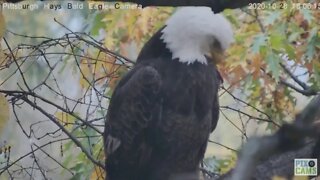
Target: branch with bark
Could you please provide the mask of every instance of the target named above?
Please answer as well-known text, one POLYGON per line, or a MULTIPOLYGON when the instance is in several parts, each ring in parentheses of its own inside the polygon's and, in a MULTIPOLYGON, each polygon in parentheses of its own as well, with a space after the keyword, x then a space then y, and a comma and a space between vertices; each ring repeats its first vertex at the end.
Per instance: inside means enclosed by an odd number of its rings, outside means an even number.
MULTIPOLYGON (((312 100, 302 112, 297 115, 293 123, 284 125, 273 135, 252 138, 246 143, 242 149, 239 160, 235 169, 222 176, 220 179, 245 180, 252 179, 270 179, 274 176, 283 176, 288 177, 293 176, 293 158, 311 158, 316 148, 318 148, 315 142, 320 137, 320 129, 317 122, 320 120, 320 94, 312 100)), ((320 157, 312 157, 315 158, 320 158, 320 157)))
MULTIPOLYGON (((0 70, 9 74, 2 79, 0 87, 0 93, 6 97, 11 105, 14 119, 21 133, 19 135, 24 138, 30 139, 30 143, 23 143, 30 148, 30 152, 23 151, 21 155, 10 153, 11 149, 16 150, 16 144, 9 144, 5 151, 5 160, 1 159, 0 176, 7 175, 12 179, 22 176, 33 178, 34 174, 30 173, 28 169, 32 169, 33 173, 39 173, 43 179, 48 179, 46 172, 50 172, 54 171, 43 165, 41 155, 47 158, 46 162, 50 161, 57 165, 57 169, 65 169, 68 175, 75 175, 74 171, 69 167, 65 166, 58 157, 48 150, 49 146, 60 144, 61 156, 68 151, 63 144, 71 142, 80 150, 76 154, 82 152, 88 161, 98 168, 104 170, 103 155, 103 146, 95 145, 101 142, 102 137, 101 126, 105 116, 106 108, 104 102, 108 100, 107 93, 107 86, 99 86, 102 80, 108 85, 109 81, 114 75, 119 66, 126 68, 132 66, 129 60, 105 48, 88 34, 69 31, 64 36, 56 38, 22 35, 8 31, 8 37, 4 38, 4 42, 6 46, 3 50, 5 62, 1 64, 0 70), (67 58, 73 61, 73 67, 80 71, 88 86, 83 88, 84 93, 76 97, 67 95, 58 79, 62 76, 57 75, 61 69, 63 64, 68 66, 67 58), (42 77, 33 84, 29 82, 33 77, 28 74, 28 62, 36 65, 41 58, 42 67, 45 73, 38 75, 42 77), (41 41, 36 44, 28 44, 28 40, 15 46, 11 46, 8 40, 12 36, 17 36, 27 39, 38 39, 41 41), (91 75, 99 70, 96 66, 97 62, 105 61, 110 60, 107 64, 112 69, 104 73, 91 75), (90 56, 84 49, 88 47, 95 48, 99 53, 106 56, 96 57, 90 56), (31 108, 30 113, 38 114, 31 119, 26 118, 20 114, 23 108, 31 108), (17 75, 21 79, 14 84, 14 90, 4 84, 10 82, 17 75), (35 167, 28 167, 23 164, 31 155, 35 167), (92 67, 93 72, 83 73, 83 67, 92 67), (80 107, 84 107, 84 114, 79 114, 80 107), (51 123, 49 128, 42 123, 51 123), (44 88, 47 95, 41 95, 44 88), (38 130, 46 128, 44 133, 38 130), (79 136, 80 131, 84 136, 79 136), (99 112, 98 116, 91 114, 98 114, 95 112, 99 112), (96 100, 90 99, 95 96, 96 100), (117 58, 117 62, 112 60, 117 58), (96 147, 96 151, 92 150, 96 147)), ((0 150, 3 150, 1 143, 0 150)), ((98 175, 103 176, 103 172, 98 175)))
MULTIPOLYGON (((255 168, 254 166, 250 175, 251 179, 260 180, 269 180, 276 176, 281 177, 283 177, 287 179, 292 179, 292 177, 294 173, 294 165, 293 163, 295 158, 311 158, 313 153, 313 151, 316 147, 316 143, 312 141, 306 143, 300 148, 295 150, 291 150, 283 153, 272 155, 267 159, 265 160, 259 161, 256 166, 255 168)), ((232 170, 218 178, 220 180, 230 180, 234 174, 235 170, 233 168, 232 170)))
POLYGON ((302 94, 306 96, 313 96, 318 94, 318 91, 314 89, 313 89, 305 83, 303 82, 287 68, 284 64, 280 63, 280 65, 283 69, 286 74, 296 83, 302 88, 300 88, 284 80, 284 78, 281 78, 280 81, 281 83, 302 94))

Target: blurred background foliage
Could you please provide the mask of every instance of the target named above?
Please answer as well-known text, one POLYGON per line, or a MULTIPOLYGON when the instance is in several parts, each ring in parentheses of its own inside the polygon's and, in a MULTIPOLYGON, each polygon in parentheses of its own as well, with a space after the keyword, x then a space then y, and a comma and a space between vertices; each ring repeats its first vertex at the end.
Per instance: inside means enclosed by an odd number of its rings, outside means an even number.
MULTIPOLYGON (((312 95, 320 90, 320 38, 319 27, 320 11, 314 8, 320 7, 315 0, 311 7, 298 8, 297 3, 308 2, 295 0, 278 2, 267 7, 262 5, 256 7, 250 6, 235 10, 225 10, 223 14, 231 21, 234 31, 235 41, 228 51, 226 60, 218 66, 224 81, 220 94, 220 120, 217 128, 211 136, 204 162, 204 169, 220 174, 227 172, 235 165, 238 151, 250 136, 269 134, 275 131, 285 122, 289 122, 304 106, 312 95)), ((46 10, 40 9, 32 11, 1 10, 0 19, 0 37, 4 36, 12 47, 18 47, 22 45, 33 45, 37 46, 47 40, 62 37, 71 31, 85 33, 91 36, 80 36, 85 39, 93 38, 95 43, 130 60, 120 59, 86 42, 76 42, 78 49, 74 49, 67 46, 53 46, 46 50, 50 63, 45 62, 36 55, 32 57, 32 49, 17 50, 15 55, 24 70, 24 78, 34 88, 45 79, 50 88, 36 88, 35 92, 68 109, 70 104, 74 107, 72 111, 63 111, 56 107, 47 109, 69 132, 77 137, 85 149, 97 159, 104 161, 102 138, 99 132, 88 126, 81 125, 80 118, 92 124, 102 131, 109 98, 118 81, 132 66, 139 51, 147 40, 160 28, 164 25, 165 20, 174 12, 174 8, 162 7, 149 7, 144 9, 124 10, 65 10, 46 10), (51 89, 59 90, 64 96, 58 95, 51 89), (53 72, 51 67, 56 67, 53 72)), ((34 109, 21 106, 19 113, 24 123, 19 123, 12 107, 3 94, 0 94, 0 169, 3 178, 7 178, 12 174, 22 177, 28 176, 41 177, 41 172, 37 173, 27 168, 33 166, 28 159, 20 159, 34 144, 47 146, 46 153, 37 153, 49 177, 60 179, 103 179, 104 171, 93 163, 75 144, 58 129, 58 134, 51 132, 56 126, 40 114, 34 113, 34 109), (25 133, 21 132, 21 126, 27 126, 45 120, 45 125, 36 128, 42 128, 42 134, 52 134, 45 139, 33 136, 25 137, 25 133), (6 169, 8 164, 8 147, 10 147, 10 163, 19 160, 20 164, 6 169)), ((0 89, 21 89, 17 84, 23 84, 23 77, 16 72, 17 64, 9 63, 10 52, 6 44, 1 42, 1 54, 0 89)), ((44 2, 34 2, 40 5, 44 2)))

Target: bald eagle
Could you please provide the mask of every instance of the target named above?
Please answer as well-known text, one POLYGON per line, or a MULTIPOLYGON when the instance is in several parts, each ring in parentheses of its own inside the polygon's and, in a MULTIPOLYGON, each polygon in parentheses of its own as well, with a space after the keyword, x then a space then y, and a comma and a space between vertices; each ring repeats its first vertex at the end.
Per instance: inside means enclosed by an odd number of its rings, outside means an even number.
POLYGON ((223 58, 222 54, 232 41, 233 37, 231 26, 227 20, 221 15, 213 13, 209 7, 184 7, 179 9, 166 21, 165 26, 152 36, 142 49, 132 70, 125 75, 119 82, 112 95, 106 118, 104 137, 106 160, 107 180, 158 180, 179 179, 188 180, 183 175, 195 172, 199 169, 199 163, 203 159, 209 135, 216 127, 219 115, 218 89, 220 81, 220 77, 215 64, 223 58))

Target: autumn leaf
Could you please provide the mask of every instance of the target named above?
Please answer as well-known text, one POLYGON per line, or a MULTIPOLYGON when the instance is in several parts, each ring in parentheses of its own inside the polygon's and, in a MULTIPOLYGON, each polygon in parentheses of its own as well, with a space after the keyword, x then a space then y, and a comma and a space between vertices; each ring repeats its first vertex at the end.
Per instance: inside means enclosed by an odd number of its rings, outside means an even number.
POLYGON ((280 59, 279 55, 276 54, 271 51, 268 51, 266 59, 267 64, 268 72, 271 72, 276 81, 279 81, 280 73, 281 66, 280 65, 280 59))
POLYGON ((286 44, 286 42, 284 40, 284 36, 280 34, 274 34, 270 35, 270 41, 269 39, 271 47, 276 50, 282 50, 284 48, 284 44, 286 44))
POLYGON ((309 180, 309 177, 307 176, 295 176, 294 175, 293 180, 309 180))
POLYGON ((275 176, 271 178, 273 179, 271 180, 287 180, 285 177, 275 176))
POLYGON ((64 125, 66 129, 71 130, 73 127, 74 121, 75 123, 76 118, 70 114, 63 112, 57 112, 56 111, 55 116, 59 121, 62 125, 64 125))
POLYGON ((240 65, 236 66, 230 73, 231 73, 231 78, 229 82, 231 84, 235 86, 240 85, 240 81, 245 78, 245 77, 247 74, 243 67, 240 65))
POLYGON ((4 16, 3 15, 1 11, 0 12, 0 37, 1 39, 4 35, 6 29, 4 16))
POLYGON ((9 105, 7 100, 3 94, 0 94, 0 136, 3 132, 3 131, 5 128, 9 120, 9 105))
MULTIPOLYGON (((92 81, 92 75, 93 71, 92 64, 90 64, 91 62, 87 59, 82 59, 80 64, 80 68, 82 76, 80 77, 79 82, 82 88, 86 88, 85 89, 89 87, 90 85, 91 79, 92 81)), ((86 55, 89 56, 91 55, 86 55)))
POLYGON ((257 54, 252 57, 252 60, 248 60, 247 62, 248 64, 247 68, 251 71, 253 78, 253 80, 255 80, 259 78, 260 76, 260 70, 261 72, 260 68, 264 66, 262 63, 263 62, 262 60, 262 56, 261 58, 260 54, 257 54))
MULTIPOLYGON (((0 38, 1 40, 4 35, 6 29, 4 16, 3 15, 1 11, 0 12, 0 38)), ((0 46, 0 67, 4 65, 5 60, 5 56, 1 46, 1 43, 0 46)))
POLYGON ((105 178, 105 174, 104 170, 100 167, 95 166, 91 175, 90 180, 104 180, 105 178))

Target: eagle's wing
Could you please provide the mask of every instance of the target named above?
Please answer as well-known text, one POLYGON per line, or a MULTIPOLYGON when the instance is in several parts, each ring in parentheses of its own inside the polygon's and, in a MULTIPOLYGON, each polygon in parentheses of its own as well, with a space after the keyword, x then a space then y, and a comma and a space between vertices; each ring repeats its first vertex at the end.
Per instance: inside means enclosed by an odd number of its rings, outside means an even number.
POLYGON ((131 148, 137 137, 145 135, 144 132, 150 124, 151 119, 153 118, 154 113, 159 107, 159 96, 161 85, 161 79, 157 70, 150 66, 137 65, 134 69, 127 74, 119 83, 112 96, 107 115, 104 138, 105 136, 105 151, 107 156, 121 149, 123 152, 131 148))
POLYGON ((216 98, 213 103, 212 116, 212 121, 211 132, 213 132, 217 125, 219 118, 219 98, 217 94, 216 98))
MULTIPOLYGON (((215 100, 213 101, 212 118, 212 122, 211 131, 212 133, 214 129, 215 130, 216 127, 219 119, 220 108, 219 103, 219 97, 218 93, 219 87, 222 83, 223 85, 223 80, 221 75, 217 69, 215 69, 215 75, 216 73, 215 77, 216 91, 217 91, 216 94, 215 100)), ((214 66, 215 68, 217 67, 215 66, 214 66)))

